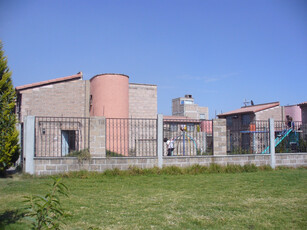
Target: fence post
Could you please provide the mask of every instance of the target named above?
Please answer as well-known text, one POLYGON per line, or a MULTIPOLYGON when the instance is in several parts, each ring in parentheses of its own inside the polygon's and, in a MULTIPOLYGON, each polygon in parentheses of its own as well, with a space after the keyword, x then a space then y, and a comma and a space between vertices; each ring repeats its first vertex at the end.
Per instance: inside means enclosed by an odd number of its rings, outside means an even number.
POLYGON ((35 171, 34 168, 35 140, 35 116, 27 116, 25 117, 24 118, 24 140, 23 144, 24 156, 24 168, 25 172, 30 174, 34 174, 35 171))
POLYGON ((212 127, 213 133, 213 155, 227 155, 227 148, 226 129, 226 119, 213 119, 213 129, 212 127))
POLYGON ((162 168, 163 164, 163 116, 162 114, 158 114, 157 119, 157 147, 158 163, 158 167, 161 168, 162 168))
POLYGON ((90 117, 90 128, 89 133, 90 131, 89 150, 92 158, 93 157, 106 157, 106 134, 105 136, 106 121, 105 117, 90 117))
POLYGON ((270 134, 269 136, 270 140, 269 138, 270 154, 270 164, 273 169, 275 169, 276 162, 275 155, 275 133, 274 124, 274 120, 275 119, 271 118, 269 120, 269 134, 270 134))
POLYGON ((23 158, 23 151, 22 140, 22 136, 23 136, 21 132, 23 132, 22 128, 22 124, 21 123, 17 123, 16 126, 16 127, 18 131, 18 144, 20 147, 20 154, 18 160, 17 159, 16 164, 20 166, 21 164, 22 166, 23 158))

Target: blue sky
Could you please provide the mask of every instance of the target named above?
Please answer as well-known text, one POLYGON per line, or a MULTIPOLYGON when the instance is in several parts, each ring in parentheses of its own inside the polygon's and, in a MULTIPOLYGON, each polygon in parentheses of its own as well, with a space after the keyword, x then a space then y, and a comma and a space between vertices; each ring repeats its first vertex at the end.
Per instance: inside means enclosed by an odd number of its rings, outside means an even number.
POLYGON ((244 99, 253 100, 255 104, 278 101, 283 105, 300 103, 307 100, 307 1, 303 0, 169 0, 126 0, 119 1, 91 0, 87 1, 73 0, 0 0, 0 38, 3 43, 9 66, 13 73, 13 81, 15 86, 76 74, 81 70, 84 74, 84 79, 89 79, 98 73, 122 73, 130 76, 130 83, 158 84, 158 113, 171 114, 171 99, 188 94, 192 94, 197 104, 209 107, 211 119, 217 114, 242 107, 244 99))

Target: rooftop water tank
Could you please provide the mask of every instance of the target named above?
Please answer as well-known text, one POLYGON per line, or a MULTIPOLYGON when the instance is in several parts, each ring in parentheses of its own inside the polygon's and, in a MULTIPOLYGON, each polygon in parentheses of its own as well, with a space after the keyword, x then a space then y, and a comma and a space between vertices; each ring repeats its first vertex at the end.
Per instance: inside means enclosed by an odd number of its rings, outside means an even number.
POLYGON ((90 79, 91 102, 90 107, 90 116, 103 116, 107 118, 129 118, 129 78, 127 75, 119 74, 99 74, 90 79))

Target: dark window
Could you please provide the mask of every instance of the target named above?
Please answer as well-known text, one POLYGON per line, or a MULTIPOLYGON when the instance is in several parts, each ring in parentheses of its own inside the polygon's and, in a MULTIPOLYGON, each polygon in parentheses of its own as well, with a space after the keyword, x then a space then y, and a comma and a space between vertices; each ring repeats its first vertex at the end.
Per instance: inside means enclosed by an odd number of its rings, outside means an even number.
POLYGON ((242 116, 242 125, 249 125, 251 121, 250 116, 249 114, 245 114, 243 115, 242 116))
POLYGON ((73 151, 78 150, 78 145, 76 132, 78 132, 75 130, 62 130, 62 156, 64 156, 68 154, 69 152, 73 151))

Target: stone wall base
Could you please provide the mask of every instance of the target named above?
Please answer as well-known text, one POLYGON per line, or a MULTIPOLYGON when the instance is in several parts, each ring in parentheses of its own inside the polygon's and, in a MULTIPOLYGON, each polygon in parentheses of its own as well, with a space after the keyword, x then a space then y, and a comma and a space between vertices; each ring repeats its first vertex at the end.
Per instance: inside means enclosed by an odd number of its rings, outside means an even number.
MULTIPOLYGON (((72 171, 86 170, 102 172, 108 169, 113 169, 117 168, 121 170, 125 170, 132 166, 143 168, 152 168, 158 165, 158 159, 153 157, 151 158, 147 157, 101 158, 91 158, 89 161, 79 162, 77 158, 72 157, 50 158, 43 158, 34 158, 35 167, 34 168, 36 175, 49 175, 72 171)), ((232 155, 230 156, 204 156, 186 157, 182 156, 176 157, 164 157, 163 162, 163 166, 171 166, 186 167, 197 164, 207 166, 213 163, 225 166, 230 164, 235 165, 255 164, 257 166, 270 165, 270 155, 232 155)), ((307 153, 292 153, 290 154, 282 153, 280 154, 276 154, 276 166, 281 166, 296 167, 307 166, 307 153)))

